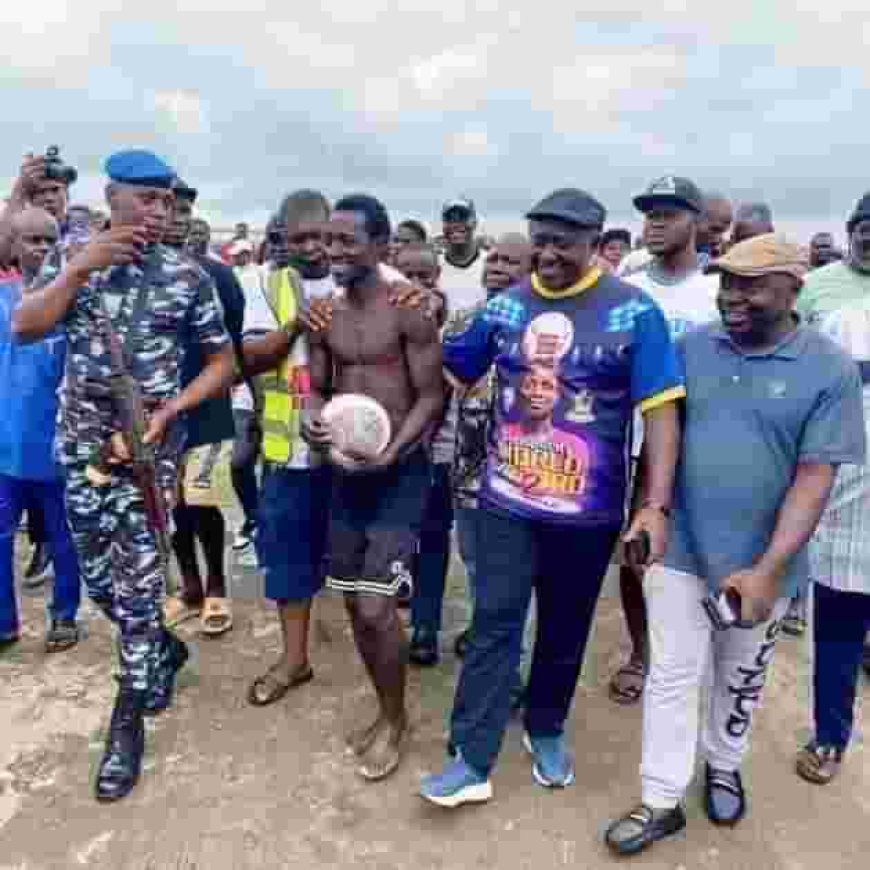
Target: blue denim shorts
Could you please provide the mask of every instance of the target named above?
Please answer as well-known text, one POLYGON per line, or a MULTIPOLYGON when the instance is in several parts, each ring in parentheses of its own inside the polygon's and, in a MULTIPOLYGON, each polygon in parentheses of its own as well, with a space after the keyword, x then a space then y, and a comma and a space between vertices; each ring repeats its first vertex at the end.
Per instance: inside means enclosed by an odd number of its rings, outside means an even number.
POLYGON ((258 558, 265 574, 265 597, 280 602, 303 602, 311 599, 322 589, 325 578, 325 562, 331 495, 331 469, 325 466, 312 469, 287 469, 266 463, 263 476, 256 541, 258 558))

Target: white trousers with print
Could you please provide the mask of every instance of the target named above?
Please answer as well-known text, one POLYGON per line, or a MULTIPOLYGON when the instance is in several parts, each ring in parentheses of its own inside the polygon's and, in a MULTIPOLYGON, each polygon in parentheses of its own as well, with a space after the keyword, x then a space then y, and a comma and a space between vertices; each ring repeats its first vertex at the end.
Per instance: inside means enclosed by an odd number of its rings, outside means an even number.
POLYGON ((705 580, 657 565, 647 571, 643 583, 648 612, 650 663, 644 694, 641 777, 643 802, 654 808, 670 808, 682 801, 693 774, 700 729, 701 749, 706 761, 717 769, 737 771, 748 748, 753 713, 760 703, 762 690, 782 618, 788 607, 788 598, 777 600, 769 621, 751 629, 735 628, 714 632, 701 603, 707 593, 705 580), (701 688, 709 680, 708 703, 701 726, 701 688))

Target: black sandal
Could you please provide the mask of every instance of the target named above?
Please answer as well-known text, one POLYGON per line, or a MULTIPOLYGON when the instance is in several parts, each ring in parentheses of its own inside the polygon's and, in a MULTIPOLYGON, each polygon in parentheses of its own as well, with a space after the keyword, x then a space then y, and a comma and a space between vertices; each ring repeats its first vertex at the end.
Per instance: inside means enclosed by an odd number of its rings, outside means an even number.
POLYGON ((45 649, 47 653, 55 653, 64 651, 76 646, 80 639, 80 632, 78 626, 74 620, 61 620, 57 619, 52 621, 51 627, 46 636, 45 649))
POLYGON ((630 855, 638 853, 658 841, 674 835, 686 827, 686 818, 683 808, 679 804, 672 809, 656 810, 645 804, 640 804, 629 813, 611 824, 605 835, 605 842, 612 851, 620 855, 630 855))
POLYGON ((271 705, 284 697, 290 689, 300 686, 312 680, 314 675, 310 665, 295 671, 289 682, 281 682, 276 675, 277 667, 271 668, 265 673, 254 680, 249 689, 247 697, 248 701, 251 705, 260 707, 271 705), (260 690, 265 690, 262 695, 260 690))
POLYGON ((731 826, 736 825, 746 814, 746 796, 739 771, 725 771, 714 768, 709 765, 706 766, 704 795, 706 813, 711 822, 718 825, 731 826))

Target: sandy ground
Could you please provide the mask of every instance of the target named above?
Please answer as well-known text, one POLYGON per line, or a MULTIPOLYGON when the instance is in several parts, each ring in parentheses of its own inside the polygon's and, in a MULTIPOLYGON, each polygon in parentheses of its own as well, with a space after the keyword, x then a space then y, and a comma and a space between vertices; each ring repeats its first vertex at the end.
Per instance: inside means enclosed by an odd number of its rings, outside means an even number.
MULTIPOLYGON (((279 636, 272 612, 257 600, 258 576, 234 570, 236 628, 224 640, 198 641, 191 626, 182 633, 194 641, 194 662, 184 670, 177 705, 149 729, 148 767, 136 792, 120 805, 104 807, 91 798, 91 780, 111 702, 111 635, 105 622, 86 609, 90 637, 71 653, 46 658, 42 650, 43 613, 41 596, 23 599, 24 641, 0 662, 0 868, 210 868, 412 868, 444 870, 607 867, 615 864, 600 842, 606 820, 633 805, 638 789, 640 709, 615 707, 606 697, 606 679, 620 655, 621 623, 616 600, 602 599, 570 727, 579 772, 574 787, 550 793, 534 785, 514 726, 494 777, 495 801, 449 813, 426 805, 414 795, 419 775, 440 765, 457 663, 449 654, 438 669, 412 672, 410 692, 415 733, 408 762, 390 782, 370 786, 357 778, 343 748, 342 733, 370 713, 373 703, 338 600, 329 597, 318 603, 312 655, 317 679, 269 709, 251 709, 243 699, 249 683, 275 655, 279 636)), ((702 814, 697 790, 688 801, 688 833, 632 860, 638 868, 804 870, 870 867, 870 755, 858 739, 840 779, 824 790, 804 783, 793 774, 793 753, 806 734, 807 671, 805 641, 781 641, 745 775, 751 799, 750 816, 734 831, 714 829, 702 814)), ((446 646, 464 622, 461 583, 453 577, 446 646)))

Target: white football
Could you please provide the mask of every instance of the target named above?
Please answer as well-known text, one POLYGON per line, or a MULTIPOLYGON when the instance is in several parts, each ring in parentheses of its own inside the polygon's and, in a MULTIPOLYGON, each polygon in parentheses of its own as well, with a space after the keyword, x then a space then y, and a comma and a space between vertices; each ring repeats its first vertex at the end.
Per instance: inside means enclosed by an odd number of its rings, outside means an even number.
POLYGON ((374 458, 386 448, 391 438, 391 429, 390 418, 386 411, 376 400, 361 394, 344 394, 334 398, 323 408, 322 417, 325 423, 330 427, 334 449, 346 456, 365 458, 374 458))

